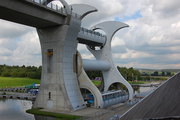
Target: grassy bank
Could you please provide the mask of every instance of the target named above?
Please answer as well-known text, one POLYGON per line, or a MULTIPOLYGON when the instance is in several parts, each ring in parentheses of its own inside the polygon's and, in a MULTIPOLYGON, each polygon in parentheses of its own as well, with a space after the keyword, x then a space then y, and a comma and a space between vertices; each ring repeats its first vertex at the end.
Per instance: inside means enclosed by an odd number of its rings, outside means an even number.
POLYGON ((80 118, 80 116, 71 115, 67 114, 55 113, 51 112, 41 111, 41 109, 37 108, 33 109, 31 109, 26 111, 26 112, 31 114, 45 116, 59 118, 56 120, 74 120, 80 118))
MULTIPOLYGON (((136 81, 138 82, 127 81, 131 84, 144 84, 149 82, 143 81, 136 81)), ((93 84, 97 86, 99 86, 101 83, 101 81, 98 81, 92 80, 93 84)))
POLYGON ((40 82, 40 80, 36 79, 24 78, 20 78, 6 77, 0 77, 0 88, 11 87, 20 87, 28 85, 35 83, 39 84, 40 82))
POLYGON ((138 82, 131 81, 127 81, 131 84, 145 84, 149 82, 141 81, 136 81, 138 82))

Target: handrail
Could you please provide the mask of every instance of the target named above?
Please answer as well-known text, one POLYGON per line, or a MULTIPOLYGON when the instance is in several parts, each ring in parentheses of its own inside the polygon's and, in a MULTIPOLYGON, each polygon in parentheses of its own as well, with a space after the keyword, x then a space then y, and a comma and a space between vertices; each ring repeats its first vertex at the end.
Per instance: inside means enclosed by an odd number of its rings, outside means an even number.
MULTIPOLYGON (((39 5, 40 5, 44 7, 46 7, 61 14, 67 15, 67 13, 64 7, 61 7, 52 3, 50 3, 46 6, 42 4, 44 0, 25 0, 39 5)), ((76 18, 80 18, 81 16, 76 13, 72 12, 72 8, 71 10, 71 15, 76 18)))
POLYGON ((106 35, 103 34, 95 31, 91 30, 81 27, 81 30, 84 34, 86 31, 87 34, 96 35, 103 38, 106 38, 106 35))
MULTIPOLYGON (((51 9, 52 10, 62 14, 66 14, 65 9, 64 8, 57 5, 55 5, 51 3, 47 6, 44 6, 51 9)), ((42 5, 43 0, 25 0, 33 3, 43 6, 45 5, 42 5)))

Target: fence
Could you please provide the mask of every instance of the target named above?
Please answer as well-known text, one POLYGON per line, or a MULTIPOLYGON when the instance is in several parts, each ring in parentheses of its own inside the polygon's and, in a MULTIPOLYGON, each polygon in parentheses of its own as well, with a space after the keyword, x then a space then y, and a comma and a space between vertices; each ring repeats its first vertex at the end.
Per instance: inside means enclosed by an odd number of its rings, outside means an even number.
MULTIPOLYGON (((64 7, 65 6, 61 7, 59 6, 52 3, 52 2, 45 6, 44 4, 43 6, 44 0, 25 0, 31 2, 32 2, 32 3, 40 5, 54 11, 64 15, 67 15, 67 13, 64 7)), ((77 18, 78 18, 82 17, 76 13, 73 13, 71 8, 71 15, 77 18)))

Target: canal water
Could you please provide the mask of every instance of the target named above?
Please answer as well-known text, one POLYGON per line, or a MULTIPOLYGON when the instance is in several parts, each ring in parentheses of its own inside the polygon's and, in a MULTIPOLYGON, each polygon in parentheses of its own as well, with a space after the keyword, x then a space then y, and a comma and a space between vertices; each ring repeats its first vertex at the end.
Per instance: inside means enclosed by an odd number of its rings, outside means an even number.
MULTIPOLYGON (((32 102, 31 101, 23 100, 4 99, 0 99, 0 120, 13 120, 11 119, 16 120, 55 120, 54 118, 39 116, 35 116, 31 114, 29 114, 25 112, 27 109, 31 109, 32 105, 32 102)), ((135 91, 135 95, 140 96, 145 96, 151 92, 156 88, 154 87, 140 87, 136 86, 134 87, 135 91)))
POLYGON ((32 104, 32 102, 30 101, 21 100, 5 99, 0 99, 0 120, 35 120, 34 117, 34 115, 29 114, 25 112, 26 110, 31 108, 32 104))
POLYGON ((132 86, 135 92, 136 97, 137 96, 144 97, 146 96, 155 90, 157 87, 154 86, 150 87, 142 87, 134 85, 135 86, 132 86))

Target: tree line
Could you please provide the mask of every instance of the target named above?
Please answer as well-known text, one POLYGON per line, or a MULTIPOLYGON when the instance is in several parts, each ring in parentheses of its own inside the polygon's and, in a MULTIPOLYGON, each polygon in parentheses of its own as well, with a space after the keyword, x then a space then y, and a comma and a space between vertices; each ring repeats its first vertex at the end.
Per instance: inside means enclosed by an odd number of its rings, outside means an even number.
POLYGON ((132 66, 131 68, 121 67, 117 66, 117 68, 123 77, 128 81, 140 80, 141 78, 141 73, 137 70, 135 70, 132 66))
POLYGON ((25 65, 21 66, 12 66, 4 65, 0 65, 0 76, 5 77, 26 77, 34 79, 41 79, 41 73, 42 67, 40 66, 41 67, 29 66, 26 67, 25 65))
MULTIPOLYGON (((129 81, 139 80, 141 77, 141 73, 137 70, 135 70, 132 66, 131 68, 121 67, 117 66, 118 71, 119 71, 124 78, 129 81)), ((97 77, 99 77, 103 78, 103 76, 101 71, 86 71, 87 74, 90 79, 93 80, 97 77)))
POLYGON ((174 75, 170 72, 166 72, 162 71, 160 72, 156 71, 152 74, 150 75, 153 76, 169 76, 174 75))
MULTIPOLYGON (((4 65, 0 65, 0 76, 5 77, 26 77, 34 79, 41 79, 41 72, 42 68, 41 66, 37 67, 33 66, 24 66, 26 65, 20 66, 12 66, 4 65)), ((121 67, 117 66, 118 71, 119 71, 124 78, 129 81, 136 80, 141 78, 141 73, 137 70, 136 70, 131 67, 132 68, 121 67)), ((100 71, 86 71, 87 74, 91 80, 93 80, 97 77, 99 77, 103 78, 102 72, 100 71)))

